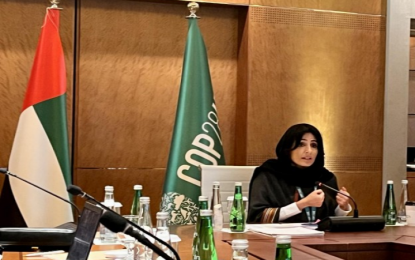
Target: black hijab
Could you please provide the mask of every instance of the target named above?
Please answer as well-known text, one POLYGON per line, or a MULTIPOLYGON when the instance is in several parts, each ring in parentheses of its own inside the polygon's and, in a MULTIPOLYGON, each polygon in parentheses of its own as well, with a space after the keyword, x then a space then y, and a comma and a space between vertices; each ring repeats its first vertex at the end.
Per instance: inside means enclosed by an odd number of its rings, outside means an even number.
POLYGON ((307 187, 314 186, 316 181, 324 182, 332 178, 333 174, 324 168, 324 148, 322 136, 318 130, 313 126, 308 124, 302 123, 290 127, 284 134, 277 145, 276 150, 276 154, 279 160, 268 160, 266 164, 262 165, 268 170, 274 173, 291 185, 302 187, 307 187), (291 161, 291 151, 295 150, 300 144, 303 137, 306 133, 310 133, 316 138, 318 152, 315 161, 312 166, 305 168, 299 168, 291 161))
MULTIPOLYGON (((282 137, 276 148, 276 152, 278 159, 270 159, 263 163, 260 167, 256 168, 250 183, 249 198, 249 210, 247 219, 248 223, 260 223, 265 208, 278 208, 274 221, 279 221, 279 209, 291 203, 295 202, 296 187, 301 187, 305 197, 314 190, 317 181, 337 189, 337 183, 336 178, 333 173, 324 168, 324 150, 323 141, 320 133, 315 127, 308 124, 298 124, 289 128, 282 137), (312 166, 304 168, 297 167, 291 160, 291 151, 295 150, 300 144, 302 138, 306 133, 310 133, 316 138, 318 152, 315 161, 312 166)), ((317 209, 316 216, 319 219, 335 214, 335 209, 337 205, 335 197, 336 193, 330 190, 325 190, 325 199, 323 205, 317 209)), ((304 209, 303 212, 284 220, 284 222, 307 222, 308 218, 304 209)))

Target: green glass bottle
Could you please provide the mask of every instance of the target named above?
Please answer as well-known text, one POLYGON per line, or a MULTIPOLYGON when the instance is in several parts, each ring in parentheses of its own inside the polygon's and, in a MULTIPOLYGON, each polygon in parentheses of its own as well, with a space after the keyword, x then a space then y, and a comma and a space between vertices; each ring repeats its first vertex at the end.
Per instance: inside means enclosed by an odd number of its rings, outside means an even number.
POLYGON ((235 182, 235 189, 234 198, 231 211, 230 214, 230 230, 234 232, 244 232, 245 230, 245 212, 243 203, 242 188, 242 183, 240 182, 235 182))
POLYGON ((394 194, 393 181, 388 179, 387 183, 387 187, 384 204, 383 209, 383 217, 385 220, 385 224, 388 225, 394 225, 396 224, 396 220, 397 212, 395 198, 394 194))
POLYGON ((199 238, 198 234, 200 227, 200 210, 204 210, 208 209, 208 197, 206 196, 199 196, 198 201, 199 199, 199 212, 195 226, 195 230, 193 239, 192 252, 192 259, 194 260, 198 260, 199 258, 198 248, 199 242, 199 238))
POLYGON ((276 253, 275 260, 292 260, 291 243, 291 236, 287 235, 279 235, 281 236, 277 236, 276 243, 277 244, 276 249, 276 253))
POLYGON ((212 210, 200 210, 200 225, 198 234, 199 238, 198 251, 200 260, 218 260, 215 245, 213 228, 212 221, 212 210))
POLYGON ((133 215, 139 215, 140 203, 140 198, 142 195, 142 185, 134 185, 134 196, 131 208, 130 214, 133 215))

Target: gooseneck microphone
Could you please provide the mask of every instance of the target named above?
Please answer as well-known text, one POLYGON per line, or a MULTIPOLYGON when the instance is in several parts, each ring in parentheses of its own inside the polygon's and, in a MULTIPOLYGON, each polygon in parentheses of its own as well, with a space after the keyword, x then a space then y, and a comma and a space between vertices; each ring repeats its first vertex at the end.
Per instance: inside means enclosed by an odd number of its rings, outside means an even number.
POLYGON ((100 202, 90 195, 85 192, 79 187, 75 185, 69 185, 67 191, 73 195, 82 197, 93 201, 99 205, 106 210, 101 217, 100 221, 102 224, 113 232, 122 232, 135 238, 143 244, 150 248, 160 256, 166 259, 173 260, 173 258, 169 256, 162 250, 158 247, 149 241, 145 236, 141 234, 132 227, 134 227, 141 231, 147 235, 153 238, 168 248, 175 256, 175 260, 180 260, 178 253, 167 243, 163 240, 155 236, 133 222, 129 220, 124 218, 100 202))
POLYGON ((78 207, 73 203, 72 202, 57 195, 29 181, 22 178, 17 175, 12 173, 5 168, 0 168, 0 173, 4 173, 5 175, 13 177, 18 179, 45 192, 65 202, 70 204, 73 208, 75 208, 78 214, 78 218, 80 215, 80 211, 78 207))
POLYGON ((378 231, 383 229, 385 225, 385 219, 381 216, 359 216, 358 214, 357 205, 355 201, 351 196, 320 182, 316 182, 316 185, 324 187, 334 191, 343 195, 351 199, 354 205, 354 217, 344 216, 330 216, 326 217, 316 224, 318 224, 318 230, 325 231, 337 232, 366 231, 378 231))
POLYGON ((96 199, 85 192, 78 186, 74 185, 69 185, 67 189, 67 191, 73 195, 82 197, 83 198, 87 198, 87 200, 91 200, 99 204, 102 204, 96 200, 96 199))
POLYGON ((334 191, 347 197, 353 202, 354 206, 353 218, 357 218, 359 217, 357 204, 356 203, 354 199, 349 195, 348 195, 343 192, 333 188, 321 182, 316 181, 318 182, 314 183, 318 186, 322 186, 333 191, 334 191))

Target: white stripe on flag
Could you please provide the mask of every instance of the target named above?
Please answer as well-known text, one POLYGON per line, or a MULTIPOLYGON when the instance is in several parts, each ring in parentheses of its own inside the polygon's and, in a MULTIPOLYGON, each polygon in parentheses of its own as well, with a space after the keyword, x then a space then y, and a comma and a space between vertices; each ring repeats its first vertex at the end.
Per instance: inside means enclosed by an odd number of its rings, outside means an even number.
MULTIPOLYGON (((32 105, 22 112, 20 116, 11 154, 9 164, 9 171, 35 184, 64 198, 69 199, 66 186, 60 166, 53 148, 32 105)), ((22 215, 28 227, 54 227, 64 223, 73 221, 72 213, 70 205, 50 195, 15 178, 10 178, 10 182, 14 197, 22 215)))

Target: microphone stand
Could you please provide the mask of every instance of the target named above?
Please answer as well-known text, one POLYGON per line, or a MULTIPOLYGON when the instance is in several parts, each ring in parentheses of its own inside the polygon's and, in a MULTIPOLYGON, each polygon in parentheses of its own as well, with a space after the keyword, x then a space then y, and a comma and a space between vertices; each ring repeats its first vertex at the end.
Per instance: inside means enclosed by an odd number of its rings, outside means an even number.
MULTIPOLYGON (((93 197, 80 189, 80 187, 73 185, 69 185, 68 190, 71 194, 79 196, 88 200, 92 200, 93 201, 97 204, 99 205, 106 210, 118 215, 118 213, 117 213, 97 200, 93 197), (81 192, 78 194, 74 194, 76 193, 71 192, 72 189, 77 191, 75 192, 81 192)), ((168 248, 175 256, 176 260, 180 260, 178 253, 172 248, 173 247, 161 239, 147 231, 135 223, 127 219, 125 219, 128 223, 147 235, 153 238, 168 248)))
POLYGON ((41 187, 33 183, 22 178, 17 175, 12 173, 6 169, 4 168, 0 168, 0 173, 4 173, 5 175, 13 177, 18 179, 24 182, 41 190, 61 200, 70 204, 75 208, 78 214, 78 219, 80 215, 80 211, 79 209, 75 204, 70 201, 63 198, 41 187))

